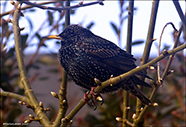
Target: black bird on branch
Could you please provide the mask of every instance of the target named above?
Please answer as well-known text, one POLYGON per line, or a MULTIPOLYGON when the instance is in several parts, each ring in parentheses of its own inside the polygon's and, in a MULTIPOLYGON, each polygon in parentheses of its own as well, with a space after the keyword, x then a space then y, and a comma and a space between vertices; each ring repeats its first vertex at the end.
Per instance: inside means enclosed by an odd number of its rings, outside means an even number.
MULTIPOLYGON (((79 25, 71 25, 66 27, 62 33, 58 35, 51 35, 44 38, 51 39, 57 39, 61 40, 61 47, 58 53, 58 58, 62 66, 75 83, 80 86, 89 90, 90 90, 98 85, 94 82, 94 78, 96 78, 102 82, 108 80, 112 76, 118 76, 135 68, 136 68, 135 62, 135 58, 130 54, 120 48, 115 44, 105 39, 93 34, 92 32, 84 28, 79 25)), ((149 77, 141 72, 137 74, 127 78, 117 84, 108 86, 101 90, 100 93, 111 93, 121 88, 131 93, 139 98, 143 103, 147 105, 151 103, 151 102, 142 92, 137 86, 138 85, 149 87, 152 87, 145 82, 139 79, 136 75, 140 75, 149 78, 149 77)))

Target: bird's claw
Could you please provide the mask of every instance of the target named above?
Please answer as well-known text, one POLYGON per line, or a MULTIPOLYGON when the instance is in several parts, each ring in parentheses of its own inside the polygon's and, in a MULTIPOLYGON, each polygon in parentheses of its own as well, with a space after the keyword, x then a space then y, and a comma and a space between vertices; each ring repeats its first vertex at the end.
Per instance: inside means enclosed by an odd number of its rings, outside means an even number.
POLYGON ((94 110, 98 109, 97 108, 95 101, 96 100, 101 102, 101 106, 102 105, 104 101, 101 95, 99 94, 101 93, 95 93, 94 90, 96 87, 91 87, 91 91, 88 91, 88 92, 84 94, 84 101, 89 105, 90 105, 94 106, 94 110), (91 97, 91 99, 90 99, 92 103, 90 104, 89 102, 88 95, 92 96, 91 97))

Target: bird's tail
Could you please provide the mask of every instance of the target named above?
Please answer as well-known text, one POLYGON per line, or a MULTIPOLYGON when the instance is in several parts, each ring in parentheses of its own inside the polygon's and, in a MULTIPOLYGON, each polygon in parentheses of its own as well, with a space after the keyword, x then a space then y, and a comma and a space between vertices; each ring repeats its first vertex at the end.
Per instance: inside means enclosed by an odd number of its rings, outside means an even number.
POLYGON ((129 92, 131 93, 140 99, 142 103, 146 104, 144 105, 150 105, 148 104, 152 103, 144 94, 137 86, 138 85, 144 86, 151 87, 150 85, 145 82, 141 80, 137 77, 136 76, 132 76, 132 78, 131 76, 129 80, 130 83, 124 85, 123 88, 124 89, 129 92))

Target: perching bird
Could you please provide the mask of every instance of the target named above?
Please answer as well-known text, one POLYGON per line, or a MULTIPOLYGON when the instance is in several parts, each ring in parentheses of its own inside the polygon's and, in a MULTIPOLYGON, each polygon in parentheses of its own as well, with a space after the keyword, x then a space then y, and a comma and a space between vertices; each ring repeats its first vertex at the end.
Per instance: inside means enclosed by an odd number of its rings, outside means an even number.
MULTIPOLYGON (((94 34, 89 30, 84 28, 79 25, 70 25, 65 28, 63 32, 58 35, 51 35, 44 38, 50 38, 57 39, 61 40, 61 48, 59 49, 58 56, 60 63, 67 73, 76 84, 80 86, 89 90, 93 87, 96 87, 97 85, 93 79, 96 78, 102 82, 107 80, 112 76, 117 76, 124 73, 136 68, 135 62, 135 58, 130 54, 120 48, 115 44, 109 41, 94 34)), ((100 93, 111 93, 121 88, 131 93, 139 98, 143 103, 147 105, 151 102, 142 92, 137 86, 138 85, 150 87, 152 86, 141 80, 135 75, 132 76, 125 79, 119 83, 111 86, 108 86, 100 91, 100 93)), ((146 75, 138 72, 138 75, 142 75, 146 75)))

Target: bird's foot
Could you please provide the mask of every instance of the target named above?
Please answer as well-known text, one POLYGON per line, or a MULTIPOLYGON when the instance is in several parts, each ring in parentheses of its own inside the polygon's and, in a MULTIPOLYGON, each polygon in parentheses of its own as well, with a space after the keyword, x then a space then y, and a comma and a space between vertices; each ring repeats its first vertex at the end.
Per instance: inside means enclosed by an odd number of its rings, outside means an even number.
POLYGON ((101 102, 101 106, 102 105, 104 101, 100 93, 95 93, 94 90, 96 87, 91 87, 91 91, 88 91, 88 92, 84 94, 84 101, 89 105, 93 105, 94 106, 94 110, 96 110, 97 106, 96 107, 95 100, 96 100, 101 102), (89 102, 88 95, 92 96, 91 97, 91 99, 90 99, 92 103, 90 104, 89 102))

